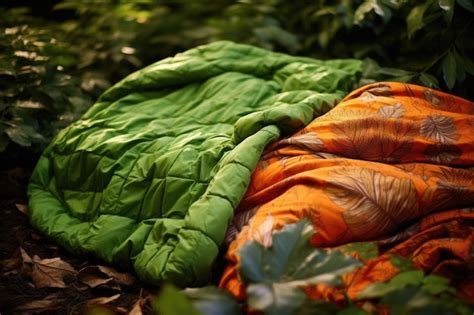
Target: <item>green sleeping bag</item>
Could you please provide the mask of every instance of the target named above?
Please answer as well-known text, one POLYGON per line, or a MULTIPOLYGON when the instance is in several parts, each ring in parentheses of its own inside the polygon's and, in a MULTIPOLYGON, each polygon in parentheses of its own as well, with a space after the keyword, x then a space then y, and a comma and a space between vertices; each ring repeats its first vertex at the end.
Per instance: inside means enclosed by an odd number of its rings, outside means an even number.
POLYGON ((31 222, 39 230, 61 245, 78 254, 92 254, 110 263, 124 267, 133 267, 141 279, 154 283, 167 280, 184 287, 202 285, 209 281, 213 264, 234 211, 245 192, 253 170, 267 144, 304 126, 328 110, 353 87, 363 63, 356 60, 340 60, 322 61, 285 55, 231 42, 217 42, 190 50, 151 65, 129 76, 105 92, 81 119, 60 132, 43 153, 33 173, 28 190, 31 222))

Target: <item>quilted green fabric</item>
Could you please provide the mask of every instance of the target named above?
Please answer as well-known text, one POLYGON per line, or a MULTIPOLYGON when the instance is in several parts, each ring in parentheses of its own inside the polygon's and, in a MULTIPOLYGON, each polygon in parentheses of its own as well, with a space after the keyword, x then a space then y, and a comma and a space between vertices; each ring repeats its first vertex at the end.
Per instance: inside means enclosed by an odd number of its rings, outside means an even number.
POLYGON ((351 89, 362 66, 358 60, 342 60, 322 61, 270 52, 259 48, 227 42, 218 42, 190 50, 151 65, 129 76, 105 92, 94 106, 79 120, 60 132, 43 153, 33 173, 29 187, 30 220, 35 227, 63 246, 78 254, 92 253, 110 263, 122 266, 133 266, 140 278, 153 283, 166 279, 180 286, 202 285, 209 281, 213 264, 234 211, 245 192, 252 172, 262 152, 267 144, 306 125, 314 118, 330 109, 336 101, 351 89))

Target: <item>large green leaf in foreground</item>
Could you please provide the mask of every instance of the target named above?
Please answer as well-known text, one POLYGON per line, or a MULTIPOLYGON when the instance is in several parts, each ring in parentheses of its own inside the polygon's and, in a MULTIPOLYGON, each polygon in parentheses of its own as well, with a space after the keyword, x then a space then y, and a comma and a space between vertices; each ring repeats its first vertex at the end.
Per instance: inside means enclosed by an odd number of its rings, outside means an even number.
POLYGON ((312 224, 306 219, 297 223, 286 225, 281 231, 274 233, 271 247, 267 248, 254 241, 247 243, 240 252, 241 260, 240 275, 247 284, 248 305, 255 309, 263 311, 268 314, 290 314, 302 311, 310 313, 319 311, 324 313, 328 306, 324 303, 309 302, 301 286, 322 283, 332 285, 340 285, 340 276, 360 265, 358 261, 337 251, 318 249, 311 246, 309 241, 314 232, 312 224))

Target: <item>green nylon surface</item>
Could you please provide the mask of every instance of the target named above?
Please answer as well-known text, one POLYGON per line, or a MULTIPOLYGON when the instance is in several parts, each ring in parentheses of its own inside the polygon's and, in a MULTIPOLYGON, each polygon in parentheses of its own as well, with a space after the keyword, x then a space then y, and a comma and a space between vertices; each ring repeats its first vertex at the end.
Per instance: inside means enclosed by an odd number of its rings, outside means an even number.
POLYGON ((91 253, 110 263, 122 266, 133 266, 140 278, 153 284, 166 279, 180 286, 202 285, 209 281, 213 264, 234 211, 245 192, 252 172, 262 152, 267 144, 308 124, 311 120, 327 111, 352 88, 363 63, 356 60, 321 61, 275 53, 254 47, 226 42, 217 42, 190 50, 151 65, 129 76, 105 92, 98 101, 81 119, 60 132, 43 153, 33 173, 28 190, 31 222, 38 229, 63 246, 78 254, 91 253))

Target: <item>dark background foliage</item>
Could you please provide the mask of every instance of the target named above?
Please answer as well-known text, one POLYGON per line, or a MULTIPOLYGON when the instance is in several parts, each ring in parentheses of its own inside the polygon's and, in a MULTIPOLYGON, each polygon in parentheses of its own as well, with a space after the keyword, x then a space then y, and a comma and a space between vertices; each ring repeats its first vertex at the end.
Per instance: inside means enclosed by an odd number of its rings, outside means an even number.
POLYGON ((223 39, 250 44, 281 52, 320 58, 357 58, 366 60, 366 67, 360 84, 376 80, 392 80, 417 83, 444 90, 474 100, 474 39, 474 6, 472 0, 351 0, 333 1, 325 0, 303 1, 268 0, 212 1, 119 0, 11 0, 0 3, 0 167, 3 172, 19 166, 31 170, 39 153, 59 129, 77 119, 105 89, 131 72, 151 63, 197 45, 223 39))

